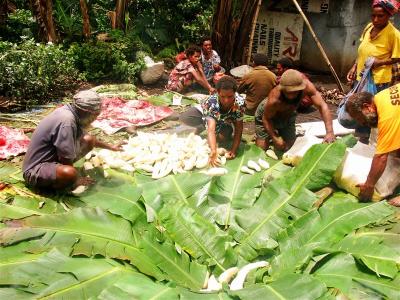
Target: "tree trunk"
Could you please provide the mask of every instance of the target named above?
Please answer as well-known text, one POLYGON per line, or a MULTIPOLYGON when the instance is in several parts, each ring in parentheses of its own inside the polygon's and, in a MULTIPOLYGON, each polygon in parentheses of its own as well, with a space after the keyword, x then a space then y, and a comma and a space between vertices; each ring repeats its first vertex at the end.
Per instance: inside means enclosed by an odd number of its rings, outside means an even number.
POLYGON ((6 22, 8 14, 8 1, 6 0, 2 0, 4 1, 0 1, 0 26, 3 26, 6 22))
POLYGON ((53 15, 52 0, 31 0, 30 2, 32 9, 34 15, 39 26, 39 34, 44 42, 53 42, 55 43, 59 41, 54 24, 53 15))
POLYGON ((116 0, 115 19, 115 29, 118 29, 125 30, 125 18, 126 10, 129 0, 116 0))
POLYGON ((250 39, 252 22, 257 9, 258 0, 218 0, 217 7, 213 20, 213 28, 212 33, 213 44, 215 48, 220 54, 222 58, 222 63, 225 67, 230 68, 244 63, 245 52, 250 39), (236 11, 232 10, 236 7, 236 11))
POLYGON ((86 0, 80 0, 80 5, 82 14, 83 28, 83 35, 86 39, 90 37, 91 34, 90 23, 88 8, 86 0))

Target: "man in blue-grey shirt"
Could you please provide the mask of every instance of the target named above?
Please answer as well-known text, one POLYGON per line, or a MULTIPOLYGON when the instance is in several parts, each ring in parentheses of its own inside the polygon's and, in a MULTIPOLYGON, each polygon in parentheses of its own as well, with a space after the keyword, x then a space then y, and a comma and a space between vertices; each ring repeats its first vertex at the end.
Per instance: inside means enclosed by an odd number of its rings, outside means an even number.
POLYGON ((79 177, 77 169, 72 164, 85 155, 95 147, 117 151, 121 151, 121 145, 115 146, 99 141, 94 137, 85 133, 84 130, 96 119, 100 112, 101 108, 101 100, 98 94, 93 91, 88 90, 77 93, 72 104, 68 104, 55 110, 41 121, 32 136, 30 144, 23 163, 23 176, 27 184, 32 187, 43 188, 61 189, 66 188, 92 184, 93 180, 87 177, 79 177))

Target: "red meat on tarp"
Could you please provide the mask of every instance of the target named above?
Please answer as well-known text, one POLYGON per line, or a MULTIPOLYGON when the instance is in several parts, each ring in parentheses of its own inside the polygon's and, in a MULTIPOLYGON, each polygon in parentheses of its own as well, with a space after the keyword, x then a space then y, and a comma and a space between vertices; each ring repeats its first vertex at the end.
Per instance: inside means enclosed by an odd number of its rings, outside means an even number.
POLYGON ((0 161, 26 152, 29 144, 31 140, 26 136, 22 130, 9 128, 5 126, 0 126, 0 161))
POLYGON ((103 99, 101 112, 97 119, 92 124, 92 126, 101 129, 108 134, 112 134, 120 130, 120 129, 132 126, 146 126, 157 122, 169 116, 174 112, 170 107, 154 106, 147 101, 137 100, 126 101, 121 98, 115 97, 113 98, 107 98, 103 99))

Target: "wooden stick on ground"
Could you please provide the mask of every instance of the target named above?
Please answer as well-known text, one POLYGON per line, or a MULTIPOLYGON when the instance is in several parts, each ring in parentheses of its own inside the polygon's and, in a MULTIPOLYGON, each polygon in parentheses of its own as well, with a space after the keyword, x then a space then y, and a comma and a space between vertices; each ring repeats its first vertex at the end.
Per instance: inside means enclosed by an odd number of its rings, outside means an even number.
POLYGON ((303 18, 311 33, 318 47, 333 75, 335 79, 339 89, 341 92, 345 92, 344 91, 342 84, 329 59, 321 44, 314 31, 311 25, 300 6, 297 1, 298 0, 292 0, 292 1, 296 7, 303 18))
POLYGON ((252 54, 253 43, 255 31, 255 29, 259 13, 260 8, 262 3, 262 0, 259 0, 257 6, 255 14, 253 19, 251 32, 250 36, 249 47, 246 62, 247 65, 251 64, 250 63, 251 58, 252 54))

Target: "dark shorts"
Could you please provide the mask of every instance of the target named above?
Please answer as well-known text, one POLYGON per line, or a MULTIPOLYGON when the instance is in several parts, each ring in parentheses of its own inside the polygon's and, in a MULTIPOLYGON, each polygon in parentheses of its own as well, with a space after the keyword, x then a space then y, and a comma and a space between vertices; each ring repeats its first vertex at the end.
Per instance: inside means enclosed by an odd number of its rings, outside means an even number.
MULTIPOLYGON (((296 132, 295 123, 297 114, 294 112, 288 119, 280 119, 282 118, 272 119, 272 123, 275 129, 282 138, 287 142, 296 140, 296 132)), ((268 97, 259 104, 255 113, 255 125, 256 137, 259 139, 269 140, 271 139, 263 124, 262 119, 264 112, 265 104, 268 99, 268 97)))
POLYGON ((61 166, 61 164, 56 162, 45 162, 37 165, 23 174, 23 176, 27 184, 28 185, 34 187, 47 187, 51 186, 55 183, 56 179, 56 171, 58 166, 61 166))

